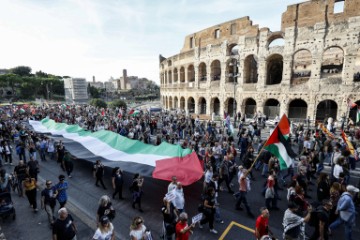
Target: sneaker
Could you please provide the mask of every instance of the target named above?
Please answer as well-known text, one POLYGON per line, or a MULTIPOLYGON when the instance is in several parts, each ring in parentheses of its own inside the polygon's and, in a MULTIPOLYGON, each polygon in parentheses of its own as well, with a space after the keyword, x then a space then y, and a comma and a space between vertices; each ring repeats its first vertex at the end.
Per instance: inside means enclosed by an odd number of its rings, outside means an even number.
POLYGON ((69 174, 68 178, 72 178, 71 174, 70 176, 69 174))
POLYGON ((210 232, 215 234, 219 233, 214 229, 210 229, 210 232))
POLYGON ((35 210, 34 208, 34 212, 38 212, 38 211, 37 207, 35 210))

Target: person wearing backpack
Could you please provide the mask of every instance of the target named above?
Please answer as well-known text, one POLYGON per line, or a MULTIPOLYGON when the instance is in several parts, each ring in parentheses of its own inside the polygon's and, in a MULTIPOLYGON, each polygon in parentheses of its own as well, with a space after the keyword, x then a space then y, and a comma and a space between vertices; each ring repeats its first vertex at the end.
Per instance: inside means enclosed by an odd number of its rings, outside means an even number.
POLYGON ((356 215, 355 206, 353 201, 353 197, 357 194, 359 193, 359 189, 349 184, 346 188, 346 192, 343 193, 338 201, 337 206, 336 213, 339 213, 339 216, 329 227, 331 231, 339 226, 339 225, 344 224, 345 228, 345 239, 347 240, 351 240, 352 238, 352 227, 354 226, 355 222, 356 215))
POLYGON ((310 238, 310 240, 319 240, 317 239, 324 240, 328 240, 329 238, 329 230, 328 232, 329 227, 329 223, 330 209, 331 211, 333 205, 332 204, 331 200, 327 199, 324 199, 321 205, 316 208, 314 212, 312 210, 310 219, 308 223, 309 225, 314 227, 315 231, 314 232, 310 238))

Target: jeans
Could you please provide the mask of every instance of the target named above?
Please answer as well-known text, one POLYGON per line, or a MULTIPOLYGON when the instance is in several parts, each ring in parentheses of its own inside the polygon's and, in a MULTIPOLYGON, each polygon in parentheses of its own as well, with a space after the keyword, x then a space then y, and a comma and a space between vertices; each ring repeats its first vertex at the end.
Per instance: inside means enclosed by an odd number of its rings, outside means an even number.
POLYGON ((45 150, 46 149, 40 149, 40 157, 42 161, 46 161, 45 150))
POLYGON ((51 207, 49 204, 45 204, 45 210, 47 214, 49 222, 51 225, 54 221, 54 215, 55 207, 51 207))
POLYGON ((318 164, 317 173, 320 173, 324 168, 324 164, 322 163, 320 163, 318 164))
POLYGON ((329 227, 331 230, 331 231, 336 228, 342 224, 344 224, 345 230, 345 240, 352 240, 352 229, 353 223, 349 221, 347 222, 343 220, 340 217, 336 219, 329 227))
POLYGON ((246 198, 247 192, 243 191, 240 191, 239 194, 239 196, 236 203, 236 208, 240 208, 241 203, 243 203, 245 207, 247 212, 249 213, 251 212, 246 198))
POLYGON ((268 164, 265 164, 264 162, 262 172, 262 176, 266 176, 266 175, 268 172, 268 164))

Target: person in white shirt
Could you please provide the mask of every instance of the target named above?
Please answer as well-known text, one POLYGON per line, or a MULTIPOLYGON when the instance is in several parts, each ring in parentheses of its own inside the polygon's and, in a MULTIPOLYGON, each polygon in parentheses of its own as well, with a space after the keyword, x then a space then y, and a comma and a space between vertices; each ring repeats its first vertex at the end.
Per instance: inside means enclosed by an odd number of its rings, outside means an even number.
POLYGON ((172 177, 172 181, 168 186, 168 193, 172 191, 177 188, 177 177, 175 176, 172 177))
POLYGON ((172 202, 176 209, 177 209, 178 213, 182 213, 184 210, 185 200, 182 185, 179 181, 177 184, 177 188, 173 190, 174 194, 175 194, 175 198, 172 202))
POLYGON ((115 240, 115 233, 113 225, 107 216, 102 216, 100 220, 100 223, 93 237, 93 240, 115 240))
POLYGON ((336 180, 340 179, 339 178, 340 173, 344 172, 343 171, 343 167, 342 166, 344 162, 344 158, 342 157, 340 157, 337 162, 337 164, 335 164, 333 171, 333 175, 336 180))

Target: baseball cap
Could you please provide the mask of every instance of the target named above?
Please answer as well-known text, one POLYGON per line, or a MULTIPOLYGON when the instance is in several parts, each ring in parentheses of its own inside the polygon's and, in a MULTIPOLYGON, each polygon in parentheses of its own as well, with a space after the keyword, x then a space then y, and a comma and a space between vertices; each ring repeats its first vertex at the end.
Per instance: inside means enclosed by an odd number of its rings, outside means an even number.
POLYGON ((359 188, 357 188, 352 185, 348 185, 346 188, 348 192, 353 192, 358 193, 359 192, 359 188))

